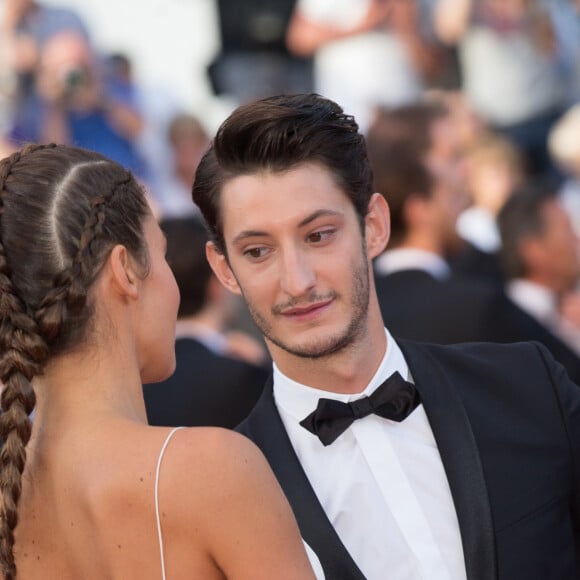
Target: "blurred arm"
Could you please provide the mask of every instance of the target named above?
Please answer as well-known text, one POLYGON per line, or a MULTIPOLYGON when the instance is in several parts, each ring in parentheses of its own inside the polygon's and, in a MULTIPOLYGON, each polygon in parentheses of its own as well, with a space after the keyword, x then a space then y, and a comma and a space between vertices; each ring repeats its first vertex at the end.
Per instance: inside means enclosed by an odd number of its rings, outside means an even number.
POLYGON ((439 0, 435 6, 434 19, 434 29, 439 39, 446 44, 455 44, 460 41, 467 29, 470 21, 473 7, 473 0, 439 0))
POLYGON ((316 22, 310 20, 297 8, 294 12, 289 24, 286 39, 288 49, 293 53, 299 56, 309 56, 313 54, 322 46, 332 41, 368 31, 386 23, 389 10, 388 3, 378 0, 374 0, 371 4, 365 18, 354 26, 347 28, 337 27, 316 22))

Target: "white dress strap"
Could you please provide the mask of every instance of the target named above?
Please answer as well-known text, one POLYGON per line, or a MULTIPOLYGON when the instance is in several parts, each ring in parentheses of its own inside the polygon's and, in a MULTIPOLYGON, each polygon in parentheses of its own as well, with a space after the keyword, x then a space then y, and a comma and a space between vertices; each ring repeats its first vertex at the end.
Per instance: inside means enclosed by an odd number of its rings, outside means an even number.
POLYGON ((158 492, 159 484, 159 478, 161 463, 167 446, 175 432, 185 427, 177 427, 172 429, 166 438, 160 451, 157 463, 155 477, 155 485, 154 489, 155 497, 155 509, 157 529, 160 552, 160 556, 162 576, 162 580, 166 580, 164 557, 164 553, 159 506, 159 496, 158 492))

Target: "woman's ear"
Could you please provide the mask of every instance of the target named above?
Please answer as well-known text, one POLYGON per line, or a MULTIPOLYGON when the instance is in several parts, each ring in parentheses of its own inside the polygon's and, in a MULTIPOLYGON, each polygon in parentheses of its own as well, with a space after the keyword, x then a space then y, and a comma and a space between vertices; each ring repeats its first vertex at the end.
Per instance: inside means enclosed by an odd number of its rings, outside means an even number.
POLYGON ((115 289, 121 294, 131 298, 137 298, 138 294, 138 283, 140 279, 135 268, 135 263, 129 254, 126 248, 122 245, 116 245, 110 253, 108 260, 111 276, 111 281, 115 289))
POLYGON ((235 276, 228 263, 226 256, 217 249, 214 243, 210 241, 206 243, 206 257, 214 273, 222 285, 234 294, 241 295, 241 290, 238 284, 235 276))
POLYGON ((367 214, 365 217, 365 234, 367 253, 371 260, 383 252, 389 240, 390 234, 390 214, 388 205, 384 197, 379 193, 374 193, 370 200, 367 214))

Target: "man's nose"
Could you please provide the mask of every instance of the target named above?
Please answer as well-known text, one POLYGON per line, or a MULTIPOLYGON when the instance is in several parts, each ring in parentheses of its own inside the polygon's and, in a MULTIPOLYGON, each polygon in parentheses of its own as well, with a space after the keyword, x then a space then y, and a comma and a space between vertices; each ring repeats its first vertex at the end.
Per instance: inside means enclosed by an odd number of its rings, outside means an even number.
POLYGON ((316 276, 313 268, 308 258, 305 254, 294 249, 283 251, 280 267, 280 282, 283 291, 290 296, 295 297, 302 296, 307 293, 315 286, 316 276))

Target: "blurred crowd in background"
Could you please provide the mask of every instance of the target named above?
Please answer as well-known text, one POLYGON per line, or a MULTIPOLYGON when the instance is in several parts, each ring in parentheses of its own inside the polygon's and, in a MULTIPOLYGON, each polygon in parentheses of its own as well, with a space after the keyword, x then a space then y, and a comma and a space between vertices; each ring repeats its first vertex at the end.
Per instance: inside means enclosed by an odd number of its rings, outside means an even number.
MULTIPOLYGON (((573 0, 285 0, 237 2, 217 0, 222 48, 206 71, 216 98, 226 95, 233 104, 278 93, 315 91, 340 103, 366 133, 378 110, 398 107, 433 97, 442 98, 457 117, 456 134, 467 141, 486 128, 508 138, 523 154, 527 172, 573 175, 575 165, 560 133, 554 137, 554 148, 548 152, 548 139, 558 121, 580 100, 580 2, 573 0)), ((153 107, 133 77, 131 57, 123 53, 99 54, 92 44, 92 27, 73 11, 33 0, 4 0, 0 32, 1 128, 4 152, 27 141, 67 142, 96 149, 131 168, 147 186, 163 215, 178 215, 192 211, 185 189, 189 189, 195 163, 206 145, 211 128, 204 126, 205 111, 179 111, 173 101, 153 107)))
MULTIPOLYGON (((472 336, 449 333, 453 311, 462 300, 468 308, 478 302, 470 290, 445 290, 455 303, 446 307, 445 333, 415 336, 414 321, 399 321, 400 312, 413 309, 403 303, 389 315, 389 289, 397 287, 393 278, 385 287, 385 322, 400 336, 450 342, 460 339, 541 339, 564 349, 560 358, 576 380, 580 380, 580 259, 577 246, 580 232, 580 0, 217 0, 221 49, 207 69, 207 78, 217 100, 226 97, 233 106, 256 98, 282 93, 317 92, 338 102, 367 136, 377 189, 390 201, 394 234, 385 254, 377 260, 377 276, 388 276, 421 263, 436 280, 466 280, 471 288, 494 288, 550 334, 545 339, 519 319, 518 332, 501 334, 497 328, 472 336)), ((197 164, 212 136, 206 112, 151 100, 135 80, 130 56, 121 52, 102 54, 93 46, 91 26, 73 11, 32 0, 4 0, 0 35, 0 154, 5 155, 25 142, 59 142, 94 149, 130 168, 143 184, 168 235, 170 253, 192 255, 192 263, 178 266, 193 269, 193 239, 202 248, 206 238, 192 234, 188 245, 175 222, 195 228, 196 210, 190 196, 197 164)), ((201 337, 209 350, 261 368, 269 360, 245 314, 225 304, 230 298, 208 281, 196 306, 183 314, 183 335, 201 337)), ((162 423, 188 424, 187 417, 158 419, 162 423)), ((498 310, 488 315, 487 325, 497 322, 498 310)), ((228 427, 244 417, 228 417, 228 427)), ((208 269, 199 279, 212 278, 208 269)))

